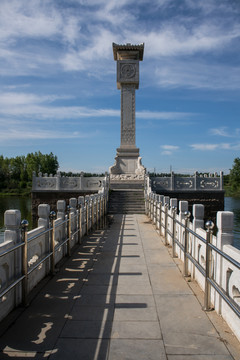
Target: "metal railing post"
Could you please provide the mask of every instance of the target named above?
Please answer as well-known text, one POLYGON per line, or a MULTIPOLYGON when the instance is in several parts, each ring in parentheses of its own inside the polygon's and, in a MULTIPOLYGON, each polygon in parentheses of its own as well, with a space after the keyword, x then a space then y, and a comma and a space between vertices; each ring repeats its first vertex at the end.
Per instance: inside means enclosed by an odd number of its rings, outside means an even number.
POLYGON ((56 219, 56 215, 55 211, 51 211, 49 216, 50 220, 50 227, 52 232, 51 233, 50 251, 52 253, 51 258, 51 274, 53 275, 55 272, 55 224, 54 220, 56 219))
POLYGON ((147 195, 148 203, 147 213, 148 212, 147 214, 150 219, 151 205, 151 203, 150 194, 147 195))
POLYGON ((164 223, 165 227, 165 234, 164 232, 165 240, 165 245, 167 245, 167 234, 168 218, 168 204, 165 204, 165 225, 164 223))
POLYGON ((184 213, 185 217, 184 226, 185 230, 184 235, 184 264, 183 273, 184 277, 188 277, 189 276, 188 267, 188 257, 187 257, 189 245, 189 233, 187 229, 189 226, 190 219, 191 213, 188 211, 187 211, 184 213))
POLYGON ((86 235, 88 235, 89 231, 89 202, 86 198, 85 202, 86 210, 86 235))
POLYGON ((156 208, 157 204, 155 203, 157 203, 156 199, 156 195, 154 195, 153 204, 153 224, 156 224, 156 208))
POLYGON ((159 230, 159 220, 158 222, 159 218, 158 216, 159 212, 159 202, 157 199, 156 210, 156 229, 159 230))
POLYGON ((96 201, 96 228, 98 231, 99 227, 99 215, 98 210, 99 212, 99 196, 97 196, 96 201))
POLYGON ((53 211, 51 211, 50 214, 50 220, 51 234, 50 251, 52 253, 51 258, 51 274, 53 275, 55 272, 55 225, 56 213, 53 211))
POLYGON ((162 203, 160 200, 159 207, 159 230, 160 236, 162 233, 162 220, 161 222, 162 218, 162 203))
POLYGON ((107 221, 106 215, 107 213, 107 201, 105 193, 104 195, 104 229, 106 227, 107 221))
POLYGON ((79 236, 78 240, 79 244, 81 244, 82 234, 82 205, 80 202, 78 209, 79 213, 78 214, 79 230, 78 228, 79 232, 79 236))
POLYGON ((173 258, 176 257, 175 252, 176 254, 175 249, 175 245, 176 247, 175 240, 176 224, 176 208, 174 205, 172 208, 172 256, 173 258))
POLYGON ((205 286, 204 301, 204 305, 203 310, 207 311, 211 310, 211 286, 208 280, 210 277, 211 266, 212 258, 212 254, 211 249, 209 245, 212 241, 212 237, 214 225, 215 224, 211 221, 207 221, 205 225, 207 229, 206 234, 206 253, 205 257, 206 261, 205 270, 205 286))
POLYGON ((68 206, 68 229, 67 233, 68 238, 67 245, 67 255, 70 256, 71 256, 71 239, 72 235, 71 218, 71 208, 72 207, 68 206))
POLYGON ((24 306, 28 305, 27 304, 28 281, 28 248, 27 229, 29 224, 27 220, 22 220, 21 224, 22 234, 22 241, 24 244, 23 248, 22 249, 22 274, 24 277, 24 279, 22 281, 22 301, 24 306))

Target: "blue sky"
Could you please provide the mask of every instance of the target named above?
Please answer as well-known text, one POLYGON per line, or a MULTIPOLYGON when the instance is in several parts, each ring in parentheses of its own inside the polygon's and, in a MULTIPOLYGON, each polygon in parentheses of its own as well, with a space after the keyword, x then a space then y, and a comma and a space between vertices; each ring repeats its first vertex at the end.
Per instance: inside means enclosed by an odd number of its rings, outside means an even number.
POLYGON ((0 154, 9 157, 40 151, 44 153, 53 152, 58 158, 61 171, 82 171, 103 172, 113 165, 116 149, 120 144, 120 93, 116 85, 116 63, 113 59, 112 42, 119 43, 145 44, 144 58, 140 65, 140 85, 136 93, 136 144, 140 149, 143 164, 149 171, 166 172, 171 168, 176 172, 192 173, 196 171, 213 172, 223 170, 226 174, 232 166, 234 158, 240 156, 240 0, 234 0, 49 0, 1 0, 0 11, 0 118, 1 125, 0 140, 0 154))

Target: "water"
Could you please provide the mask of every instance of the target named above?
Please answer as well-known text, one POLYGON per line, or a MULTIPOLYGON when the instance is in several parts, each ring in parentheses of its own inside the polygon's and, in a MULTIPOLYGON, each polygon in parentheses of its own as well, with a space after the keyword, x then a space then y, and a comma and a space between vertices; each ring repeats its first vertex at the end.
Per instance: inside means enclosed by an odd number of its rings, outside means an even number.
MULTIPOLYGON (((29 222, 29 228, 30 230, 32 225, 31 212, 31 197, 20 197, 8 196, 4 196, 0 198, 0 242, 4 241, 3 240, 4 224, 4 212, 9 209, 16 209, 20 210, 22 215, 22 219, 27 219, 29 222)), ((240 198, 225 197, 225 211, 234 211, 234 246, 240 249, 240 198)))

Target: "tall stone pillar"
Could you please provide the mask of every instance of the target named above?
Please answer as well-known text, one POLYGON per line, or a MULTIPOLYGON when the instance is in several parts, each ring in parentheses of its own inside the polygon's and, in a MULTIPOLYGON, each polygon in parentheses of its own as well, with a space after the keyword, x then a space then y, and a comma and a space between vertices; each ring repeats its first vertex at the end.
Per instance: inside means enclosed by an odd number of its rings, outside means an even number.
POLYGON ((113 43, 113 50, 114 60, 117 61, 117 88, 121 90, 121 143, 119 148, 117 148, 117 154, 115 158, 115 164, 109 169, 110 173, 110 179, 115 180, 141 180, 144 178, 145 170, 141 163, 141 158, 139 155, 139 150, 136 146, 135 141, 135 89, 138 89, 139 85, 139 61, 143 61, 144 44, 136 45, 127 44, 125 45, 120 45, 113 43))

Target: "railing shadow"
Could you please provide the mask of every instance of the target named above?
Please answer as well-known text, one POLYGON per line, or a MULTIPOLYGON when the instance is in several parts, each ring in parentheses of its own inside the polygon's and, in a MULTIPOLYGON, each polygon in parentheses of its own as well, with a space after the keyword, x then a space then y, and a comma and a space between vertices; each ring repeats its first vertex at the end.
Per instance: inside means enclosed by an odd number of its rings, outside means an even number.
MULTIPOLYGON (((114 312, 114 308, 146 308, 146 303, 116 303, 118 277, 124 275, 141 275, 141 272, 120 273, 121 258, 139 257, 135 254, 127 255, 122 254, 124 234, 124 228, 126 224, 130 225, 132 221, 126 220, 126 215, 116 215, 113 223, 104 230, 96 230, 90 235, 83 238, 82 244, 75 247, 71 259, 64 259, 62 266, 54 277, 46 279, 38 285, 33 298, 29 307, 20 312, 13 325, 6 330, 1 337, 0 342, 1 349, 0 358, 24 358, 35 359, 40 357, 47 357, 51 355, 51 359, 60 357, 69 358, 76 356, 80 358, 98 359, 107 358, 109 346, 109 339, 111 335, 114 312)), ((137 244, 129 242, 132 246, 137 244)))

